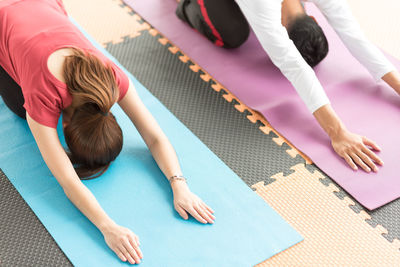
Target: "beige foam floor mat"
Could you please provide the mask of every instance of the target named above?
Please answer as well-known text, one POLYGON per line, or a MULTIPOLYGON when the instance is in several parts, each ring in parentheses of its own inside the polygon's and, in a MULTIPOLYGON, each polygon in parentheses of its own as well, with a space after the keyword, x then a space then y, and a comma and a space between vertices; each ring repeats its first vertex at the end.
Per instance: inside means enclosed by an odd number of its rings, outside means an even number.
POLYGON ((257 193, 300 233, 304 237, 304 241, 256 266, 353 266, 400 266, 399 241, 391 243, 384 239, 381 234, 385 229, 373 228, 364 221, 370 216, 364 212, 357 214, 348 207, 352 201, 347 198, 343 200, 338 199, 332 192, 339 190, 333 185, 325 186, 318 180, 324 177, 318 172, 310 174, 304 165, 300 164, 293 167, 294 173, 286 177, 281 174, 274 176, 277 181, 266 186, 261 182, 253 185, 257 193))

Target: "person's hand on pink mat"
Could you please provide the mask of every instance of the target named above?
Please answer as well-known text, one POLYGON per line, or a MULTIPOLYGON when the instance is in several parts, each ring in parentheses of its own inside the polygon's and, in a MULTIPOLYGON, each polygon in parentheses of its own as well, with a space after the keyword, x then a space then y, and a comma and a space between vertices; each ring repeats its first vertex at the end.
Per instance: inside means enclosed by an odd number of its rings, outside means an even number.
POLYGON ((315 117, 321 126, 329 136, 331 140, 332 146, 335 152, 346 161, 349 166, 354 170, 358 170, 357 165, 367 172, 373 171, 375 172, 379 171, 377 165, 383 165, 383 161, 371 150, 380 151, 379 146, 373 141, 363 136, 348 131, 335 112, 329 103, 313 113, 315 117))
POLYGON ((174 201, 174 206, 176 210, 180 215, 183 219, 188 220, 188 213, 192 215, 195 219, 204 224, 209 223, 214 223, 215 217, 213 214, 214 212, 211 208, 202 201, 198 196, 191 192, 185 181, 172 181, 171 186, 173 191, 174 201))
POLYGON ((116 224, 112 224, 112 225, 102 229, 103 236, 107 244, 116 254, 121 260, 125 262, 127 261, 131 264, 136 264, 140 263, 140 262, 143 257, 143 255, 139 247, 140 245, 139 239, 137 235, 127 228, 120 226, 116 224))
POLYGON ((357 165, 359 166, 367 172, 373 171, 376 172, 379 170, 376 164, 382 165, 383 162, 371 149, 378 151, 380 151, 380 149, 376 143, 363 136, 358 135, 350 132, 346 130, 341 130, 338 134, 331 137, 332 146, 336 153, 346 161, 349 166, 355 170, 358 169, 357 165))

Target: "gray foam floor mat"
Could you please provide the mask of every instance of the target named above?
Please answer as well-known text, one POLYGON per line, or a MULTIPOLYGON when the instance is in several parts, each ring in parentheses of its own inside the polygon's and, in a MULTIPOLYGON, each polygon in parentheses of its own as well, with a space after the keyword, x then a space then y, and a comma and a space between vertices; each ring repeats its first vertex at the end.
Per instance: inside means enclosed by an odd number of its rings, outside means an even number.
POLYGON ((58 246, 52 237, 45 228, 2 171, 0 171, 0 266, 3 267, 48 266, 72 266, 72 265, 58 246))
MULTIPOLYGON (((150 35, 147 31, 143 31, 141 35, 135 38, 125 38, 123 43, 115 44, 108 44, 107 50, 115 57, 150 91, 203 142, 250 186, 260 181, 270 183, 275 181, 269 177, 282 171, 286 176, 291 173, 290 167, 300 163, 304 163, 304 159, 299 156, 292 158, 284 151, 289 148, 285 143, 282 147, 277 146, 272 138, 277 136, 273 133, 265 136, 258 128, 259 124, 253 124, 246 117, 247 113, 240 113, 233 107, 233 103, 229 103, 218 93, 213 90, 210 82, 205 82, 199 78, 199 74, 191 71, 186 64, 182 62, 154 37, 150 35)), ((0 266, 72 266, 61 250, 6 177, 0 173, 0 266)), ((394 238, 400 239, 400 222, 398 218, 400 211, 400 200, 391 203, 373 212, 369 212, 373 218, 367 222, 374 226, 381 223, 390 233, 384 236, 390 241, 394 238)), ((321 181, 325 184, 334 183, 327 177, 321 181)), ((346 194, 342 189, 337 195, 342 199, 346 194)), ((308 170, 319 169, 314 165, 307 165, 308 170)), ((362 207, 357 204, 353 208, 358 213, 362 207)))

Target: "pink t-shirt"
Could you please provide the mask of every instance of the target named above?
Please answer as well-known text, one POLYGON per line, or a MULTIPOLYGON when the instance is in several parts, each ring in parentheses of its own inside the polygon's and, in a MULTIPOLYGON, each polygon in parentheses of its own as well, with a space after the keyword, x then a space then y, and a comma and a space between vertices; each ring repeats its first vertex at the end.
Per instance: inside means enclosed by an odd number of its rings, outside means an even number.
POLYGON ((24 107, 32 118, 39 123, 49 127, 56 128, 62 110, 71 104, 72 98, 67 89, 66 85, 51 74, 47 66, 47 59, 55 50, 66 47, 76 47, 96 55, 105 63, 111 65, 120 91, 119 99, 123 98, 129 88, 129 80, 125 73, 91 44, 75 25, 70 21, 64 8, 61 0, 6 0, 0 2, 0 64, 4 69, 21 87, 25 102, 24 107))

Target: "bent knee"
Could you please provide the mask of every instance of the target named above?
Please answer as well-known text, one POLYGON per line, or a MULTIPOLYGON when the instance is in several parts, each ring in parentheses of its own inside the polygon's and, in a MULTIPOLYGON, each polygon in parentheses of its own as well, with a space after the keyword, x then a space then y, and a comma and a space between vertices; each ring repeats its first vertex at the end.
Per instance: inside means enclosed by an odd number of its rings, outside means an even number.
POLYGON ((236 23, 221 31, 221 34, 225 48, 236 48, 240 46, 248 39, 250 32, 250 28, 246 20, 245 22, 236 23))

